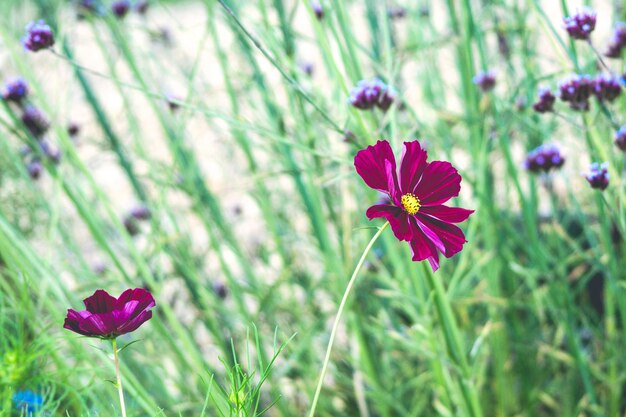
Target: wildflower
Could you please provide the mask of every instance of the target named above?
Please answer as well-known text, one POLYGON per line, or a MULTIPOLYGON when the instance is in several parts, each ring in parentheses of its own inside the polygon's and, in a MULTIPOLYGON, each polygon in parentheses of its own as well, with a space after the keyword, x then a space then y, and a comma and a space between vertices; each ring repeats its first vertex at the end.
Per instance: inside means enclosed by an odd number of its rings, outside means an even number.
POLYGON ((48 120, 41 110, 36 107, 29 105, 24 110, 21 119, 26 128, 29 130, 32 135, 38 138, 42 136, 46 132, 50 126, 50 124, 48 120))
POLYGON ((180 104, 181 100, 178 96, 172 94, 168 94, 167 96, 166 94, 166 102, 171 112, 175 112, 180 108, 180 104))
POLYGON ((116 17, 120 19, 124 18, 128 13, 130 9, 130 4, 129 0, 116 0, 111 6, 111 10, 116 17))
POLYGON ((552 92, 547 88, 540 88, 538 92, 538 101, 533 104, 533 108, 536 112, 541 113, 552 112, 553 108, 556 98, 552 92))
POLYGON ((150 4, 148 0, 140 0, 136 3, 135 7, 135 11, 139 14, 144 16, 147 12, 150 4))
POLYGON ((542 171, 547 172, 553 169, 559 168, 564 164, 565 159, 561 154, 559 149, 554 145, 548 144, 544 144, 531 151, 528 155, 524 164, 525 169, 535 173, 542 171))
POLYGON ((56 164, 60 163, 61 155, 60 149, 50 144, 47 140, 42 140, 38 143, 43 154, 51 161, 56 164))
POLYGON ((228 288, 224 282, 220 281, 216 281, 213 285, 213 290, 217 296, 221 299, 225 299, 228 295, 228 288))
POLYGON ((5 86, 4 92, 2 94, 2 98, 7 101, 11 101, 19 103, 28 95, 29 90, 28 85, 24 79, 20 77, 21 78, 16 78, 8 82, 5 86))
POLYGON ((585 111, 589 110, 589 103, 588 101, 592 94, 594 89, 594 81, 587 75, 573 75, 559 83, 559 96, 562 101, 568 102, 571 109, 579 111, 585 111))
POLYGON ((620 128, 614 135, 614 142, 619 149, 623 151, 626 151, 626 125, 624 125, 620 127, 620 128))
POLYGON ((67 131, 70 137, 74 138, 78 136, 80 132, 80 125, 74 122, 71 122, 68 124, 67 131))
POLYGON ((609 184, 609 179, 608 166, 607 162, 599 163, 596 162, 591 164, 587 173, 583 174, 589 183, 592 188, 597 189, 603 190, 607 188, 609 184))
POLYGON ((622 50, 626 47, 626 23, 622 22, 618 22, 615 28, 605 55, 610 58, 620 58, 622 50))
POLYGON ((36 158, 32 160, 26 165, 26 169, 30 178, 34 180, 38 180, 40 178, 43 171, 43 166, 40 160, 36 158))
POLYGON ((324 11, 321 4, 316 0, 312 0, 311 3, 311 7, 317 19, 320 20, 324 17, 324 11))
POLYGON ((368 186, 386 194, 390 200, 388 204, 376 204, 367 209, 366 216, 370 219, 383 217, 388 220, 395 235, 399 240, 410 242, 414 261, 428 260, 433 270, 439 269, 439 252, 448 258, 461 251, 466 239, 461 229, 454 225, 467 219, 473 210, 446 206, 442 204, 459 194, 461 178, 457 171, 449 162, 439 161, 426 162, 427 154, 418 141, 405 142, 399 170, 396 169, 396 161, 388 141, 378 141, 376 144, 358 152, 354 160, 355 169, 368 186))
POLYGON ((98 290, 91 296, 83 300, 87 310, 79 311, 68 309, 64 324, 64 328, 85 336, 107 339, 112 339, 135 330, 152 317, 152 309, 155 305, 155 301, 150 292, 140 288, 126 290, 117 299, 103 290, 98 290))
POLYGON ((481 71, 473 77, 473 83, 479 87, 481 91, 486 92, 491 91, 495 87, 496 83, 496 76, 493 70, 487 71, 481 71))
POLYGON ((35 52, 40 50, 49 48, 54 45, 54 37, 51 28, 42 20, 29 23, 26 28, 27 33, 22 40, 23 46, 28 50, 35 52))
POLYGON ((133 218, 139 220, 147 220, 151 218, 151 212, 149 208, 144 205, 137 205, 130 210, 129 215, 133 218))
POLYGON ((15 408, 25 415, 28 415, 36 412, 40 410, 43 405, 43 397, 35 392, 28 390, 24 390, 22 391, 17 391, 13 396, 13 401, 15 408))
POLYGON ((572 16, 564 18, 564 26, 570 36, 575 39, 580 40, 588 40, 591 32, 595 29, 596 21, 596 12, 589 8, 584 8, 572 16))
POLYGON ((300 61, 298 65, 298 66, 306 75, 310 77, 313 75, 314 71, 314 66, 312 62, 306 61, 300 61))
POLYGON ((401 19, 407 16, 407 9, 401 6, 389 6, 387 10, 387 12, 388 16, 392 19, 401 19))
POLYGON ((620 80, 616 77, 612 75, 608 74, 603 74, 597 76, 593 81, 593 94, 596 95, 597 99, 601 101, 613 101, 621 94, 622 90, 620 80))
POLYGON ((77 7, 77 15, 79 19, 83 19, 90 15, 102 15, 103 13, 102 6, 98 0, 78 0, 77 7))
POLYGON ((355 107, 364 110, 371 109, 377 106, 384 111, 388 109, 396 98, 397 94, 393 88, 387 85, 379 79, 375 79, 371 80, 360 80, 355 87, 351 90, 348 102, 355 107))

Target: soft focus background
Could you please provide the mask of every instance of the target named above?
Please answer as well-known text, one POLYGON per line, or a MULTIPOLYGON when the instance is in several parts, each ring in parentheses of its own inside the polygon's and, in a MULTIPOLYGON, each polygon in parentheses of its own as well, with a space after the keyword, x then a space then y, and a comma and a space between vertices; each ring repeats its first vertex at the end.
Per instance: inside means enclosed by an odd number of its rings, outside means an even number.
MULTIPOLYGON (((463 251, 443 264, 434 277, 445 285, 484 416, 626 416, 626 311, 623 233, 626 229, 624 154, 614 143, 615 131, 626 122, 624 93, 611 103, 592 100, 588 112, 576 112, 559 100, 553 113, 533 112, 539 86, 557 90, 558 82, 571 74, 624 74, 624 58, 600 60, 617 22, 626 20, 626 10, 621 0, 585 2, 598 13, 592 43, 570 40, 561 22, 584 3, 564 0, 323 0, 319 17, 308 0, 151 1, 144 15, 136 11, 137 0, 123 19, 111 14, 112 1, 0 0, 0 81, 22 76, 30 86, 29 100, 50 122, 43 151, 23 126, 18 107, 4 100, 0 108, 0 416, 27 415, 15 405, 14 394, 29 390, 44 398, 34 416, 119 416, 110 345, 61 329, 67 308, 82 309, 81 300, 100 287, 116 295, 128 288, 147 287, 158 300, 154 318, 134 333, 120 338, 122 346, 139 339, 121 353, 129 416, 305 416, 309 410, 337 306, 360 255, 382 221, 368 221, 363 213, 380 198, 356 175, 352 161, 357 151, 385 137, 399 154, 403 140, 420 139, 432 160, 449 160, 463 176, 462 191, 452 204, 477 211, 462 225, 468 241, 463 251), (389 111, 356 109, 346 101, 357 81, 379 77, 398 93, 389 111), (41 18, 51 26, 56 41, 53 49, 27 53, 20 43, 27 23, 41 18), (565 162, 561 168, 538 174, 524 168, 527 153, 542 144, 556 144, 565 162), (591 188, 583 175, 591 162, 608 162, 611 183, 605 191, 591 188), (496 87, 486 92, 472 81, 477 72, 494 70, 496 87), (236 392, 256 407, 237 409, 232 402, 236 392), (137 219, 137 210, 149 211, 148 219, 137 219)), ((387 229, 366 261, 341 326, 317 412, 317 416, 476 416, 467 406, 460 371, 444 344, 445 337, 421 263, 412 262, 409 248, 387 229)))

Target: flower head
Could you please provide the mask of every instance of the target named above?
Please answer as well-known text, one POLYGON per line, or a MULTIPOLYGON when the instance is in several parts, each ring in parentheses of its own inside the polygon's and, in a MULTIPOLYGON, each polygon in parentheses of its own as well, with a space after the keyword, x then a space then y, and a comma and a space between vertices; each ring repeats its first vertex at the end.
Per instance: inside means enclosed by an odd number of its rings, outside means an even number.
POLYGON ((124 18, 128 13, 130 10, 131 5, 129 0, 116 0, 111 6, 111 10, 116 17, 120 19, 124 18))
POLYGON ((85 336, 107 339, 112 339, 135 330, 152 317, 152 309, 155 305, 155 301, 150 292, 140 288, 126 290, 117 299, 103 290, 98 290, 91 296, 83 300, 87 310, 79 311, 68 309, 64 324, 64 328, 85 336))
POLYGON ((311 7, 317 19, 320 20, 324 17, 324 11, 322 5, 316 0, 312 0, 311 3, 311 7))
POLYGON ((597 99, 601 101, 613 101, 621 94, 622 90, 621 84, 619 78, 610 74, 602 74, 597 76, 593 81, 593 94, 596 95, 597 99))
POLYGON ((583 174, 589 183, 592 188, 597 189, 603 190, 607 188, 609 184, 609 179, 608 166, 607 162, 599 163, 596 162, 591 164, 587 173, 583 174))
POLYGON ((596 12, 589 8, 583 8, 572 16, 566 17, 564 19, 564 26, 570 36, 575 39, 580 40, 585 40, 589 39, 590 33, 595 29, 596 21, 596 12))
POLYGON ((615 28, 607 49, 605 56, 612 58, 620 58, 622 50, 626 47, 626 23, 622 22, 618 22, 615 28))
POLYGON ((43 166, 40 160, 36 158, 34 158, 26 165, 26 169, 31 179, 36 180, 40 178, 43 171, 43 166))
POLYGON ((588 101, 592 94, 594 89, 594 81, 587 75, 573 75, 559 83, 559 98, 563 101, 568 102, 571 109, 579 111, 585 111, 589 110, 589 103, 588 101))
POLYGON ((623 125, 616 132, 614 135, 614 142, 617 147, 622 151, 626 151, 626 125, 623 125))
POLYGON ((11 101, 19 103, 28 95, 29 90, 28 85, 24 79, 20 77, 9 81, 5 86, 4 92, 2 94, 2 98, 7 101, 11 101))
POLYGON ((474 76, 472 80, 474 84, 478 86, 482 92, 487 92, 493 90, 496 84, 496 76, 495 71, 491 70, 485 71, 481 71, 474 76))
POLYGON ((548 144, 544 144, 531 151, 527 156, 524 166, 527 170, 536 173, 543 171, 544 172, 559 168, 564 164, 565 159, 561 154, 559 149, 554 145, 548 144))
POLYGON ((42 19, 38 21, 29 23, 26 28, 27 33, 22 40, 23 46, 28 50, 35 52, 40 50, 49 48, 54 45, 54 38, 52 30, 42 19))
POLYGON ((536 112, 540 113, 544 113, 552 111, 553 109, 556 98, 552 92, 547 88, 541 88, 538 92, 538 101, 533 104, 533 108, 536 112))
POLYGON ((384 111, 388 110, 395 99, 397 94, 393 88, 389 86, 379 79, 375 79, 371 80, 360 80, 355 87, 351 90, 348 102, 353 106, 360 109, 365 110, 371 109, 377 106, 384 111))
POLYGON ((30 105, 25 107, 21 118, 23 123, 33 136, 39 138, 50 128, 50 123, 42 111, 38 108, 30 105))
POLYGON ((42 408, 43 404, 43 397, 35 392, 28 390, 24 390, 22 391, 17 391, 13 396, 13 401, 15 408, 25 415, 29 415, 38 411, 42 408))
POLYGON ((462 230, 453 224, 466 220, 473 211, 444 205, 451 198, 457 196, 460 190, 461 177, 456 170, 449 162, 439 161, 427 162, 427 154, 418 141, 405 142, 399 169, 396 169, 396 161, 388 141, 378 141, 374 146, 370 146, 358 152, 354 160, 355 169, 368 186, 387 195, 390 201, 371 206, 366 213, 369 220, 382 217, 387 219, 395 235, 399 240, 410 242, 414 261, 428 260, 433 270, 439 269, 439 252, 448 258, 461 251, 466 240, 462 230))
POLYGON ((138 14, 142 15, 146 14, 149 8, 150 4, 148 0, 139 0, 135 5, 135 10, 138 14))

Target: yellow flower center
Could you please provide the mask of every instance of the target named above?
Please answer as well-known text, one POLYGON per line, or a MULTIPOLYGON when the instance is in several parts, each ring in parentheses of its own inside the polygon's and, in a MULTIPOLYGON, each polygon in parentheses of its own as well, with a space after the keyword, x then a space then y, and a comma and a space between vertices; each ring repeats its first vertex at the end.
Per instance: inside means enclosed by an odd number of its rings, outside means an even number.
POLYGON ((404 209, 408 214, 412 215, 416 214, 419 210, 421 206, 420 201, 417 196, 411 193, 406 193, 401 198, 401 202, 404 209))

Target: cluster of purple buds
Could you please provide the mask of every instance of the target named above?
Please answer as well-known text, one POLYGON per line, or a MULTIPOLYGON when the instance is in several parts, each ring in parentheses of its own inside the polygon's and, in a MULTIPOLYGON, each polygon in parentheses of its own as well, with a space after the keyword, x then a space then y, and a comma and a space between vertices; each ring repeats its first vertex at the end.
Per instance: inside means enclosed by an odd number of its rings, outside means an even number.
POLYGON ((393 88, 389 86, 379 79, 374 79, 372 80, 360 80, 357 84, 351 91, 348 101, 351 105, 359 109, 366 110, 374 108, 376 106, 384 111, 388 110, 396 98, 397 94, 393 88))
POLYGON ((620 79, 610 74, 602 74, 597 76, 593 81, 593 94, 601 101, 613 101, 621 94, 622 90, 620 79))
POLYGON ((50 127, 50 123, 46 117, 41 110, 36 107, 31 105, 28 105, 24 108, 21 119, 24 125, 29 131, 31 134, 37 138, 42 137, 50 127))
POLYGON ((607 188, 609 184, 609 180, 608 165, 606 162, 602 163, 596 163, 591 164, 587 173, 583 174, 589 183, 592 188, 597 189, 603 190, 607 188))
MULTIPOLYGON (((26 168, 29 175, 34 181, 40 178, 43 171, 43 164, 39 154, 34 154, 29 146, 24 145, 20 151, 21 156, 25 159, 26 168)), ((48 142, 44 140, 38 142, 39 150, 44 157, 53 163, 56 164, 60 163, 61 158, 61 154, 59 149, 48 142)))
POLYGON ((626 125, 622 125, 620 129, 615 132, 614 137, 614 142, 617 147, 621 150, 626 152, 626 125))
POLYGON ((54 36, 51 28, 42 20, 29 23, 26 28, 27 34, 23 37, 22 42, 23 46, 28 50, 34 52, 44 49, 48 49, 54 45, 54 36))
POLYGON ((115 0, 111 6, 111 10, 114 15, 119 19, 121 19, 125 17, 128 13, 130 11, 131 5, 129 0, 115 0))
POLYGON ((319 20, 323 19, 324 15, 324 11, 322 5, 316 0, 312 0, 311 3, 311 7, 317 19, 319 20))
POLYGON ((538 100, 533 104, 533 108, 536 112, 541 113, 552 112, 556 98, 554 94, 547 88, 540 88, 538 92, 538 100))
POLYGON ((486 92, 491 91, 495 87, 496 83, 496 74, 492 69, 487 71, 481 71, 472 78, 473 83, 479 87, 481 91, 486 92))
POLYGON ((610 58, 620 58, 622 51, 626 46, 626 23, 618 22, 615 28, 605 55, 610 58))
POLYGON ((23 78, 15 78, 7 83, 4 90, 2 94, 2 98, 7 101, 11 101, 19 104, 27 97, 29 90, 28 85, 23 78))
POLYGON ((574 75, 567 79, 560 82, 558 86, 559 90, 559 96, 562 101, 568 102, 571 109, 579 111, 585 111, 589 110, 589 100, 594 90, 594 82, 588 75, 574 75))
POLYGON ((140 204, 132 208, 125 216, 123 220, 123 224, 127 232, 132 236, 137 235, 140 231, 138 222, 148 220, 151 218, 151 212, 149 208, 144 205, 140 204))
POLYGON ((572 16, 564 18, 564 26, 568 33, 573 39, 582 40, 588 40, 592 31, 595 29, 596 21, 596 12, 589 8, 584 8, 572 16))
POLYGON ((524 164, 525 169, 532 172, 537 173, 542 171, 547 172, 553 169, 559 168, 564 164, 565 160, 556 146, 547 144, 549 145, 542 145, 533 150, 528 154, 524 164))

